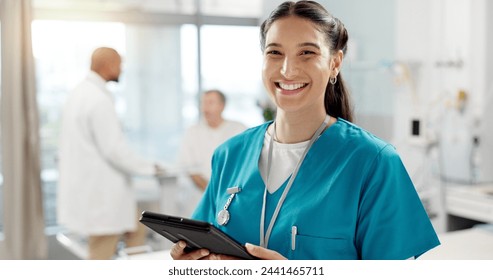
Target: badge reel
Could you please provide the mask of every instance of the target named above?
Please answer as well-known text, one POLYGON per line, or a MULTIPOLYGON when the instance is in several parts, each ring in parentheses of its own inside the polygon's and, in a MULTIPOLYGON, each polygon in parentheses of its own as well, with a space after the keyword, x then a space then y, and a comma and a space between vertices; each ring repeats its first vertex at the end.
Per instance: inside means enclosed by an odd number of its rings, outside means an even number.
POLYGON ((223 208, 217 215, 217 223, 222 226, 226 225, 229 221, 230 217, 230 212, 229 214, 228 208, 236 194, 237 193, 241 191, 241 187, 233 187, 227 189, 227 193, 230 194, 230 195, 226 203, 223 208))

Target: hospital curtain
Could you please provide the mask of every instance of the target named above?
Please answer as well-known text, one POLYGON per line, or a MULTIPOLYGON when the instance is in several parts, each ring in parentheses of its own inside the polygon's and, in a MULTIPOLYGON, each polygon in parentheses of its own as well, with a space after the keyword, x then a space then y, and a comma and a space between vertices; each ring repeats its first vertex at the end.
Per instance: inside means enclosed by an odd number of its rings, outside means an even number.
POLYGON ((44 259, 47 255, 47 242, 44 232, 44 224, 40 170, 40 154, 38 109, 36 99, 34 58, 32 53, 31 36, 31 0, 0 0, 0 9, 2 45, 1 53, 2 57, 2 89, 0 115, 1 137, 4 184, 4 244, 7 259, 44 259))

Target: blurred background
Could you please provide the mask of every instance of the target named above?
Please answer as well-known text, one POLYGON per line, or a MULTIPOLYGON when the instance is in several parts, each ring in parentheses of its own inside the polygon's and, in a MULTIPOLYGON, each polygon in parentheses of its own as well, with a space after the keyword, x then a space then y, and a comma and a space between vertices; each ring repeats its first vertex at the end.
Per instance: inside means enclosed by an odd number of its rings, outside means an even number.
MULTIPOLYGON (((259 25, 272 9, 283 1, 268 0, 21 0, 29 14, 30 33, 14 32, 4 26, 12 11, 5 10, 11 0, 0 0, 1 52, 0 61, 5 61, 24 51, 24 46, 13 44, 19 36, 30 36, 33 58, 39 131, 44 235, 47 239, 46 259, 76 259, 81 257, 56 235, 64 230, 58 225, 56 216, 57 156, 61 109, 68 92, 88 73, 90 53, 97 47, 105 45, 117 49, 123 55, 123 70, 120 83, 109 85, 116 99, 116 109, 132 147, 144 155, 173 165, 185 129, 200 118, 199 97, 204 89, 219 88, 229 97, 224 117, 240 121, 251 127, 264 122, 262 105, 267 98, 261 79, 262 57, 259 44, 259 25)), ((350 40, 342 71, 351 91, 356 113, 355 123, 394 145, 400 153, 437 232, 456 246, 451 254, 437 256, 441 258, 453 257, 466 245, 477 242, 477 247, 492 252, 462 255, 458 258, 493 258, 493 231, 486 236, 453 235, 480 228, 486 231, 493 218, 493 65, 493 2, 485 0, 344 0, 319 0, 323 5, 346 25, 350 40)), ((178 196, 173 178, 168 183, 142 180, 142 203, 157 203, 159 209, 179 213, 180 208, 169 201, 170 194, 178 196)), ((17 216, 16 210, 4 208, 2 167, 0 163, 0 259, 11 258, 4 248, 5 215, 17 216)), ((0 85, 11 78, 13 71, 2 64, 0 85)), ((5 108, 18 108, 2 97, 2 118, 6 113, 5 108)))

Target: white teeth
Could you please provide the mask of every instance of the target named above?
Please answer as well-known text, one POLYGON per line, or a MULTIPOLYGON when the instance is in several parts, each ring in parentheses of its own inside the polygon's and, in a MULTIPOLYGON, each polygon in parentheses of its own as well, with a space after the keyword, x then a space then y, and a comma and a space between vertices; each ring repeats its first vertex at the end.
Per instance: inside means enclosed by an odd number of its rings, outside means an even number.
POLYGON ((303 87, 307 84, 304 83, 300 83, 290 84, 279 83, 279 85, 282 89, 287 90, 295 90, 303 87))

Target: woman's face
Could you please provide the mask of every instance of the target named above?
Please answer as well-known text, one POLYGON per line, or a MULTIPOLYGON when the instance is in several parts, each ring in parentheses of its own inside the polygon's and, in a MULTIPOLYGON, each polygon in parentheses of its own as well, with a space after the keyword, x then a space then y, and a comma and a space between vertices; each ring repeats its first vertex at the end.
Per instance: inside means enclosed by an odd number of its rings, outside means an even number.
POLYGON ((262 74, 264 85, 278 107, 286 112, 295 112, 309 110, 319 110, 324 108, 324 95, 334 63, 325 37, 311 21, 294 16, 289 16, 275 21, 271 26, 266 35, 263 69, 262 74))

